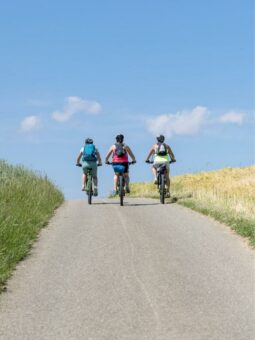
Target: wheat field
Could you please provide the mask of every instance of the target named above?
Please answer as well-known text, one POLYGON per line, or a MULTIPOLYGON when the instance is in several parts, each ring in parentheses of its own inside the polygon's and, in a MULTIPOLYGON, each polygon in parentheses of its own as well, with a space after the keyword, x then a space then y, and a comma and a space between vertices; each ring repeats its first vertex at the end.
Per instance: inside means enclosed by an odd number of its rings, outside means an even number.
POLYGON ((197 174, 193 174, 181 176, 176 176, 173 181, 173 192, 179 193, 190 194, 194 198, 200 201, 207 202, 216 206, 220 209, 224 209, 231 210, 237 214, 239 214, 248 218, 255 218, 255 166, 242 168, 227 168, 216 171, 208 172, 204 172, 197 174))
MULTIPOLYGON (((250 238, 251 243, 255 245, 255 166, 239 168, 228 168, 207 172, 177 176, 171 177, 171 198, 168 202, 177 202, 211 216, 229 225, 239 233, 250 238)), ((149 197, 158 198, 159 194, 152 183, 135 183, 131 186, 132 190, 132 196, 137 197, 149 197)))

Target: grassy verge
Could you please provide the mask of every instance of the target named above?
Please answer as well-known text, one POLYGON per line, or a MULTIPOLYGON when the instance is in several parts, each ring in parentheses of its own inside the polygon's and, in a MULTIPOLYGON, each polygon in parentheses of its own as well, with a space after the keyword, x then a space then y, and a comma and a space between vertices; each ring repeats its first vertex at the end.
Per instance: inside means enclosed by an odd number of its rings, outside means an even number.
POLYGON ((0 160, 0 293, 4 288, 5 283, 18 261, 24 258, 27 254, 37 236, 39 231, 47 222, 52 215, 54 210, 62 203, 64 199, 63 195, 47 178, 27 170, 20 166, 13 167, 5 162, 0 160))
MULTIPOLYGON (((255 247, 255 166, 243 168, 228 168, 210 172, 206 172, 173 177, 171 191, 172 197, 166 201, 169 203, 175 202, 210 216, 228 225, 239 234, 248 238, 252 246, 255 247)), ((133 183, 132 188, 132 197, 148 197, 156 198, 160 197, 152 183, 133 183)))

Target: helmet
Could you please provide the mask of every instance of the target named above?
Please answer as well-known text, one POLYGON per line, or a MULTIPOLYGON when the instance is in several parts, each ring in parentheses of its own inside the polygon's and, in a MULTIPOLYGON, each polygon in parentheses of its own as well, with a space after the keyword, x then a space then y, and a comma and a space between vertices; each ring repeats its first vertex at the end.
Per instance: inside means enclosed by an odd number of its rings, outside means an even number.
POLYGON ((165 139, 166 138, 162 135, 158 135, 160 136, 156 137, 158 142, 161 143, 163 143, 165 139))
POLYGON ((85 141, 85 144, 93 144, 93 139, 89 138, 88 137, 85 141))
POLYGON ((120 134, 116 136, 116 141, 120 143, 122 143, 124 139, 124 135, 120 134))

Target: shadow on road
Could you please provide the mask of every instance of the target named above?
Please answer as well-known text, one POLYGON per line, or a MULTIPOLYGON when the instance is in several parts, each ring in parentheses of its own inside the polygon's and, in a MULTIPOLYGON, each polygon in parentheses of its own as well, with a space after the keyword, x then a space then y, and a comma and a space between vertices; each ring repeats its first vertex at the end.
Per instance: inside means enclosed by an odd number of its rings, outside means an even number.
MULTIPOLYGON (((161 204, 159 202, 151 203, 129 203, 128 200, 124 201, 124 205, 127 206, 148 206, 157 205, 161 204)), ((93 205, 118 205, 120 204, 119 201, 117 202, 93 202, 93 205)))
POLYGON ((128 201, 126 202, 124 202, 124 204, 126 203, 126 205, 131 206, 150 206, 157 205, 161 204, 159 202, 151 203, 129 203, 128 201))
MULTIPOLYGON (((159 201, 159 199, 155 199, 155 202, 134 203, 129 203, 129 197, 126 197, 126 199, 124 199, 124 205, 127 206, 135 206, 133 207, 140 206, 150 206, 161 205, 161 203, 159 201)), ((177 202, 181 199, 184 198, 190 197, 190 195, 185 195, 181 196, 174 196, 165 199, 165 204, 173 204, 177 202)), ((116 201, 98 202, 93 202, 94 205, 119 205, 119 200, 116 199, 116 201)))
POLYGON ((119 205, 119 202, 93 202, 94 205, 115 205, 113 204, 118 205, 119 205))
POLYGON ((179 199, 179 197, 170 197, 172 198, 166 200, 168 201, 164 202, 167 204, 171 204, 176 203, 179 199))

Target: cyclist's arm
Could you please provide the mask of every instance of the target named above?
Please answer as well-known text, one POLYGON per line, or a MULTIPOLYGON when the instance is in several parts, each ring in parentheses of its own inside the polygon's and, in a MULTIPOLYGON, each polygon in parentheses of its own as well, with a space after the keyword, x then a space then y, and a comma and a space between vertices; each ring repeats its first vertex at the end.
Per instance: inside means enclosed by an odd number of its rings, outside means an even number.
POLYGON ((154 146, 153 146, 150 151, 146 159, 146 161, 150 160, 151 156, 154 155, 155 151, 154 146))
POLYGON ((174 155, 169 145, 165 146, 167 147, 167 150, 170 156, 171 160, 175 160, 174 161, 176 160, 174 155))
POLYGON ((98 162, 98 164, 102 164, 102 162, 100 154, 98 150, 96 150, 96 155, 98 162))
POLYGON ((105 162, 108 162, 109 158, 113 152, 113 146, 111 146, 105 158, 105 162))
POLYGON ((133 153, 129 147, 130 146, 125 145, 125 148, 128 153, 132 159, 132 161, 136 162, 136 161, 135 157, 133 153))
POLYGON ((76 164, 79 164, 82 156, 82 152, 80 152, 77 157, 76 164))

